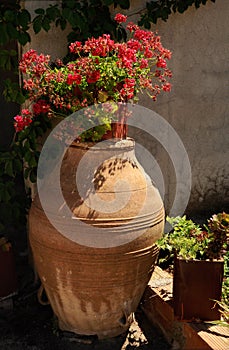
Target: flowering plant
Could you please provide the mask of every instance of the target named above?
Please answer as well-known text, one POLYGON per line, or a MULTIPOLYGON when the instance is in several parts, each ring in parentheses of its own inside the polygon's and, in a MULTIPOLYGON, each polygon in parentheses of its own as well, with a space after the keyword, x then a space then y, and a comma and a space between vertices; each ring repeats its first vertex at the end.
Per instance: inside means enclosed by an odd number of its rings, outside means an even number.
MULTIPOLYGON (((77 41, 68 46, 73 59, 64 65, 61 60, 57 60, 54 65, 50 65, 50 55, 39 54, 33 49, 24 54, 19 65, 20 71, 26 75, 23 87, 27 91, 29 100, 33 108, 22 110, 22 114, 15 117, 15 128, 18 133, 36 121, 38 117, 48 118, 57 117, 63 118, 85 107, 107 102, 111 103, 118 103, 137 102, 137 93, 146 91, 154 101, 161 91, 170 91, 172 85, 167 81, 171 76, 171 72, 167 67, 167 62, 171 57, 171 52, 163 47, 159 36, 153 32, 142 30, 136 24, 129 22, 126 27, 130 34, 130 39, 126 42, 115 42, 107 33, 97 38, 90 38, 84 43, 77 41)), ((99 118, 99 126, 95 127, 90 133, 84 134, 84 138, 89 138, 95 141, 112 128, 110 116, 99 116, 95 114, 89 118, 99 118)), ((127 17, 118 13, 115 18, 119 25, 126 21, 127 17)), ((120 137, 126 137, 126 131, 124 127, 120 137)), ((116 108, 111 112, 115 114, 116 108)))
POLYGON ((172 232, 165 233, 163 237, 157 241, 158 246, 163 250, 167 250, 169 253, 169 258, 175 251, 177 256, 187 260, 193 259, 206 260, 221 259, 229 249, 229 214, 224 212, 222 213, 214 214, 207 222, 207 224, 202 227, 194 222, 190 219, 187 219, 185 215, 182 217, 167 217, 167 221, 173 228, 172 232))

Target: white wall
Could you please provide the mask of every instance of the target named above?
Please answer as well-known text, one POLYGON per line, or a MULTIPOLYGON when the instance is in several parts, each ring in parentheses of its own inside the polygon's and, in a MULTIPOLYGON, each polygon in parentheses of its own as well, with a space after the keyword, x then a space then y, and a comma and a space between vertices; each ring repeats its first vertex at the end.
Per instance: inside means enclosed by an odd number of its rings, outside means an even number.
POLYGON ((161 101, 158 107, 160 112, 164 113, 180 135, 188 152, 192 167, 193 185, 191 203, 196 210, 200 207, 213 210, 218 207, 226 209, 226 203, 229 204, 229 108, 228 100, 229 94, 228 84, 229 78, 228 70, 229 36, 228 18, 229 14, 229 1, 217 0, 215 4, 210 2, 198 9, 192 8, 183 16, 178 14, 172 17, 168 28, 163 24, 161 29, 165 35, 165 40, 172 43, 173 56, 174 88, 169 103, 165 99, 161 101))
MULTIPOLYGON (((173 72, 173 88, 171 93, 160 95, 157 102, 152 102, 147 98, 142 99, 142 103, 155 111, 165 118, 175 129, 181 138, 188 153, 192 169, 192 191, 188 210, 192 212, 221 210, 229 210, 229 106, 228 102, 229 92, 229 66, 228 62, 229 46, 229 28, 228 24, 229 12, 229 1, 221 0, 216 0, 216 3, 210 2, 196 10, 194 6, 182 14, 177 13, 170 16, 167 22, 158 21, 157 25, 152 25, 152 30, 157 30, 161 36, 163 45, 171 50, 173 54, 170 66, 173 72)), ((166 202, 169 209, 173 200, 174 192, 174 178, 170 166, 168 170, 164 172, 167 182, 167 191, 166 202)), ((143 1, 136 1, 136 13, 141 7, 143 1)), ((133 15, 133 19, 137 20, 137 16, 133 15)), ((153 144, 151 152, 155 152, 153 144)), ((134 13, 133 7, 130 12, 134 13)))

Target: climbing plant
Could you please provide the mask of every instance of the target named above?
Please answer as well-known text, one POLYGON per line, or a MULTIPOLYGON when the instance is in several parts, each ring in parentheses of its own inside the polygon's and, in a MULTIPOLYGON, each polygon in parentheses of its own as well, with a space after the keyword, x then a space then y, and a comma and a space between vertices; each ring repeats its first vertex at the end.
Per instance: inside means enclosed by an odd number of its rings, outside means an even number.
MULTIPOLYGON (((200 5, 204 5, 206 4, 208 0, 151 0, 146 3, 146 10, 145 14, 142 15, 140 21, 139 20, 139 25, 144 25, 144 27, 149 29, 152 23, 156 24, 158 19, 163 19, 161 20, 167 21, 168 18, 171 14, 176 12, 183 13, 190 7, 194 5, 196 9, 200 7, 200 5)), ((210 0, 211 2, 215 2, 217 0, 210 0)))

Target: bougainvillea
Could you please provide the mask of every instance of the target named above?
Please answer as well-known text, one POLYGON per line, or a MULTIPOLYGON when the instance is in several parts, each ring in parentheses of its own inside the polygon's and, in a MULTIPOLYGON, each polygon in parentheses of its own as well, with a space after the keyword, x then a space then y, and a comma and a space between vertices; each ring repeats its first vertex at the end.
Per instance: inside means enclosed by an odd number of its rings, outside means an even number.
MULTIPOLYGON (((90 38, 84 43, 77 41, 69 46, 70 53, 75 58, 66 64, 59 60, 52 67, 49 55, 39 54, 34 50, 30 50, 24 54, 19 66, 21 71, 25 75, 24 82, 24 88, 27 92, 32 105, 33 121, 37 115, 45 115, 49 117, 65 117, 85 107, 107 102, 116 103, 138 102, 137 94, 144 91, 155 101, 161 91, 170 91, 171 86, 168 81, 171 76, 171 72, 167 67, 167 62, 171 57, 171 52, 162 46, 160 38, 156 33, 143 30, 135 24, 130 22, 126 27, 130 34, 130 39, 126 42, 115 42, 107 33, 97 38, 90 38)), ((16 131, 21 131, 23 122, 18 116, 14 118, 16 131)), ((114 19, 120 24, 126 21, 127 17, 121 14, 117 14, 114 19)), ((22 115, 24 119, 24 127, 28 126, 27 117, 22 115)))

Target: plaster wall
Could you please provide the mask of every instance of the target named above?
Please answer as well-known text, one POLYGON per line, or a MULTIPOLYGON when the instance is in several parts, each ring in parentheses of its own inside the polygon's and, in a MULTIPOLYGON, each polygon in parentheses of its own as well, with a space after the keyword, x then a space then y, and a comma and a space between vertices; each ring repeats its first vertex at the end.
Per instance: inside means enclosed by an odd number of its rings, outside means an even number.
MULTIPOLYGON (((190 213, 195 213, 203 211, 210 212, 229 209, 229 106, 228 102, 229 92, 229 66, 228 62, 229 48, 229 29, 228 25, 229 7, 229 2, 224 0, 216 0, 215 4, 209 1, 198 9, 193 6, 182 14, 176 13, 171 15, 166 22, 159 20, 156 25, 152 25, 152 30, 157 30, 165 47, 170 49, 173 54, 169 66, 173 73, 172 83, 173 87, 171 93, 161 94, 156 102, 152 102, 148 97, 141 98, 141 103, 148 108, 152 109, 168 121, 178 134, 184 145, 190 161, 192 177, 192 186, 189 204, 186 211, 190 213)), ((142 141, 160 163, 165 183, 165 205, 168 212, 173 203, 175 187, 177 185, 173 167, 168 157, 158 145, 143 136, 142 141)), ((145 2, 139 1, 132 1, 132 6, 126 13, 132 21, 136 22, 144 10, 145 2)))
MULTIPOLYGON (((63 32, 58 25, 58 28, 52 23, 50 30, 47 32, 42 29, 38 34, 34 34, 32 29, 28 30, 31 37, 31 42, 26 44, 23 48, 23 53, 31 49, 37 50, 38 53, 42 53, 50 55, 53 62, 57 58, 64 57, 67 53, 67 35, 71 29, 68 26, 63 32)), ((48 8, 50 3, 51 5, 60 4, 60 0, 24 0, 22 2, 24 7, 30 12, 32 19, 38 15, 33 11, 39 8, 48 8)))
MULTIPOLYGON (((188 154, 191 165, 192 185, 190 200, 186 212, 193 213, 204 211, 211 212, 219 210, 228 210, 229 204, 229 132, 228 77, 229 29, 228 25, 229 9, 229 1, 217 0, 215 4, 209 1, 205 5, 196 10, 194 6, 183 14, 176 13, 171 15, 167 22, 158 21, 157 25, 152 25, 152 30, 157 30, 161 36, 163 45, 172 51, 173 55, 169 65, 173 73, 172 92, 160 95, 157 102, 153 102, 145 96, 139 101, 142 105, 155 111, 166 120, 175 129, 183 143, 188 154)), ((173 202, 177 183, 173 166, 168 154, 162 147, 144 135, 139 131, 131 130, 132 134, 154 155, 161 167, 164 178, 165 188, 165 205, 168 213, 173 202)), ((53 58, 63 56, 66 52, 66 33, 54 28, 49 33, 42 32, 36 36, 31 33, 32 41, 25 49, 32 48, 45 53, 51 54, 53 58)), ((145 6, 145 1, 135 0, 131 2, 131 7, 126 13, 131 21, 137 21, 145 6)), ((31 6, 34 8, 41 7, 41 1, 25 1, 25 5, 31 12, 31 6)), ((50 1, 42 1, 42 6, 49 5, 50 1)))

